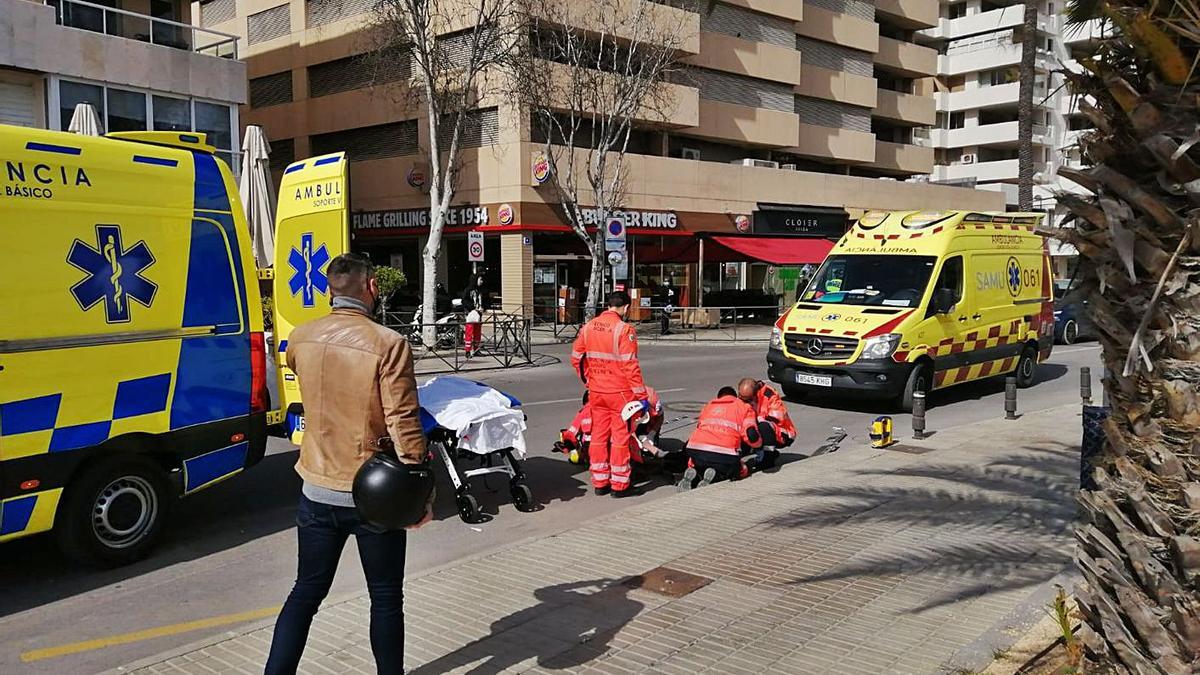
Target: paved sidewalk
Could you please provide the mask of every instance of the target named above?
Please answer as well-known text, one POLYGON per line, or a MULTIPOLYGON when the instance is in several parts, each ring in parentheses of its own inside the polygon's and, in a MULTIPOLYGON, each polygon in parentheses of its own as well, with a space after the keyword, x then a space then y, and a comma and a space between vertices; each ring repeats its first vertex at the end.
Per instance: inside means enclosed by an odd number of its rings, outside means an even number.
MULTIPOLYGON (((1057 581, 1069 570, 1080 430, 1077 405, 1024 414, 1019 421, 995 420, 941 431, 928 440, 885 452, 845 444, 841 451, 786 465, 778 472, 682 494, 553 536, 521 543, 412 578, 407 585, 407 658, 414 673, 575 672, 598 673, 942 673, 980 670, 1040 617, 1057 581), (679 598, 638 587, 638 575, 660 566, 703 577, 708 584, 679 598)), ((301 673, 374 673, 367 633, 368 602, 362 596, 325 607, 317 617, 301 673)), ((269 622, 122 669, 142 673, 260 673, 272 634, 269 622)))

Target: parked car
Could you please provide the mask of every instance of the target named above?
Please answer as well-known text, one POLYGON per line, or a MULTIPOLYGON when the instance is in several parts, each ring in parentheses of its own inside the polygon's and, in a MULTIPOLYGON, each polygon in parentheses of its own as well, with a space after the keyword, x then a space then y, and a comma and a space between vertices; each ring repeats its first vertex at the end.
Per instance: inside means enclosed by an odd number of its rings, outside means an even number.
POLYGON ((1059 344, 1070 345, 1080 340, 1094 337, 1094 328, 1090 319, 1087 300, 1077 298, 1070 298, 1068 293, 1070 289, 1070 280, 1057 280, 1054 286, 1055 305, 1054 309, 1055 327, 1055 342, 1059 344))

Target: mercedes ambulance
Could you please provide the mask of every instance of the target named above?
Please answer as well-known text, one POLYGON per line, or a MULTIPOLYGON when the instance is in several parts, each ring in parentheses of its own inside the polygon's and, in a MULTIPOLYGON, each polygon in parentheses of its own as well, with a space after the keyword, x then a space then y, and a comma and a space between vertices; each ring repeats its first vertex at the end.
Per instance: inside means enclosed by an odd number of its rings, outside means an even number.
MULTIPOLYGON (((263 458, 269 411, 262 306, 250 235, 233 175, 200 133, 131 132, 95 137, 0 125, 0 380, 0 543, 52 529, 64 551, 78 559, 111 566, 142 557, 161 530, 171 499, 213 486, 263 458)), ((283 320, 299 321, 292 299, 304 310, 328 293, 323 271, 329 259, 345 250, 344 214, 311 218, 303 212, 344 208, 346 161, 341 153, 289 169, 288 221, 276 250, 287 296, 283 320)))
POLYGON ((1050 356, 1054 327, 1051 270, 1044 239, 1033 232, 1043 215, 1035 213, 987 213, 960 211, 872 212, 861 217, 833 248, 795 304, 779 319, 772 334, 767 357, 769 378, 794 395, 830 392, 895 399, 904 411, 910 411, 915 394, 994 376, 1015 375, 1019 386, 1028 387, 1034 382, 1036 366, 1050 356))

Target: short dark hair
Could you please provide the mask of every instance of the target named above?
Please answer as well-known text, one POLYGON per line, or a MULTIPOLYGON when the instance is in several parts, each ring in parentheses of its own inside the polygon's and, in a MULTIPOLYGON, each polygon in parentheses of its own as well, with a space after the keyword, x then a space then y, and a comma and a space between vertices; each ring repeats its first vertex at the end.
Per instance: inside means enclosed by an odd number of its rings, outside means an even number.
POLYGON ((724 386, 718 390, 717 397, 720 398, 728 396, 737 397, 737 391, 733 387, 729 386, 724 386))
POLYGON ((607 306, 611 308, 621 308, 629 305, 631 301, 629 294, 624 291, 614 291, 607 296, 607 306))
POLYGON ((335 257, 329 264, 327 274, 331 296, 356 295, 374 274, 374 266, 368 257, 359 253, 345 253, 335 257))

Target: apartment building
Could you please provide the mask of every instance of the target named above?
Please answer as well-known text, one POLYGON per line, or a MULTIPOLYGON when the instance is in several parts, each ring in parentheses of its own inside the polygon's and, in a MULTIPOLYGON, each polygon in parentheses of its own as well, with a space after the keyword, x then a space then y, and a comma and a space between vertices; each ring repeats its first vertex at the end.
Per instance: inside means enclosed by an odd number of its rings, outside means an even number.
POLYGON ((99 116, 103 132, 145 130, 204 131, 226 160, 234 162, 239 149, 239 106, 247 102, 246 64, 238 59, 237 37, 198 27, 191 22, 191 5, 183 0, 98 0, 94 3, 75 0, 0 0, 0 123, 66 130, 77 103, 92 103, 99 116))
MULTIPOLYGON (((937 77, 928 81, 937 105, 937 122, 927 138, 919 134, 918 141, 934 149, 936 166, 927 180, 939 184, 964 186, 1001 192, 1009 209, 1017 207, 1019 62, 1021 58, 1024 3, 1007 0, 941 0, 937 26, 919 31, 917 40, 938 49, 937 77)), ((1078 186, 1057 176, 1060 166, 1079 166, 1078 135, 1090 125, 1079 111, 1079 101, 1067 90, 1061 70, 1079 68, 1073 55, 1101 36, 1101 27, 1094 21, 1079 27, 1067 25, 1063 16, 1064 0, 1038 2, 1033 139, 1035 167, 1034 207, 1060 222, 1064 215, 1056 205, 1055 194, 1064 190, 1079 190, 1078 186)), ((1074 250, 1054 244, 1059 275, 1068 276, 1074 250)))
MULTIPOLYGON (((690 238, 715 233, 765 236, 782 233, 839 234, 852 216, 871 208, 1002 208, 1004 199, 995 193, 896 180, 932 171, 934 150, 915 141, 935 120, 935 99, 918 91, 917 81, 936 73, 937 51, 916 43, 915 31, 937 25, 937 0, 727 0, 709 12, 665 2, 654 9, 688 31, 681 54, 690 67, 676 86, 676 113, 665 123, 641 125, 634 137, 624 206, 632 239, 633 281, 657 282, 669 277, 695 295, 695 288, 755 287, 769 271, 765 266, 697 265, 678 254, 690 238)), ((277 171, 295 159, 342 149, 351 155, 354 246, 418 279, 420 251, 425 244, 428 125, 388 94, 401 85, 374 81, 359 57, 369 47, 364 35, 372 0, 210 0, 193 4, 200 26, 239 36, 249 68, 249 103, 242 110, 242 122, 263 125, 270 139, 277 171)), ((561 213, 531 167, 539 148, 525 112, 505 96, 493 96, 475 113, 465 152, 468 169, 463 172, 439 273, 453 292, 466 278, 466 230, 484 229, 488 272, 509 310, 555 303, 564 287, 579 293, 587 276, 581 243, 570 234, 561 213)))

